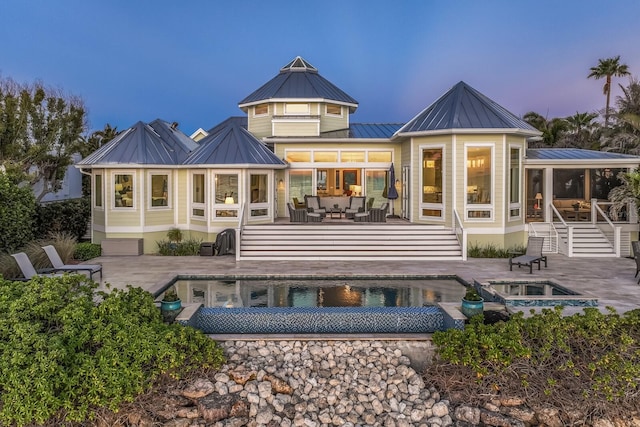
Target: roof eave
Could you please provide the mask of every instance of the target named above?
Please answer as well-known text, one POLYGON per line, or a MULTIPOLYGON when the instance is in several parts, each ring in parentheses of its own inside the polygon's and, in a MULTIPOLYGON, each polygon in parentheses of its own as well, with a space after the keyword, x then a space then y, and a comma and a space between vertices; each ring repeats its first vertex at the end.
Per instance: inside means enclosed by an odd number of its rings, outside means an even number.
POLYGON ((397 132, 392 136, 391 140, 402 137, 413 137, 437 135, 468 134, 510 134, 528 137, 541 135, 542 132, 519 128, 460 128, 458 129, 444 129, 414 132, 397 132))
POLYGON ((352 143, 388 143, 393 142, 388 138, 320 138, 312 137, 308 138, 304 137, 265 137, 261 140, 266 143, 339 143, 343 143, 347 142, 352 143))
POLYGON ((266 99, 258 100, 240 104, 237 106, 242 109, 247 108, 251 106, 265 103, 286 102, 320 102, 318 103, 327 102, 347 106, 354 110, 358 108, 359 104, 342 101, 335 100, 327 98, 268 98, 266 99))
POLYGON ((556 167, 563 166, 601 166, 606 164, 608 166, 614 165, 632 168, 638 167, 640 160, 634 162, 630 159, 555 159, 529 159, 525 158, 523 161, 523 165, 538 166, 548 165, 556 167))

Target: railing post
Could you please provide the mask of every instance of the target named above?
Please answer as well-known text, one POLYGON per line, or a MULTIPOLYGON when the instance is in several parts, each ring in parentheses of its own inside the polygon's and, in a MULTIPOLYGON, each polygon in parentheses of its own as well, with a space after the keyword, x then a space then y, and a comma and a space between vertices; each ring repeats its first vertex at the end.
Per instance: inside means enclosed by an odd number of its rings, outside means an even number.
POLYGON ((617 225, 614 229, 614 243, 613 241, 616 257, 620 258, 621 254, 621 227, 617 225))
POLYGON ((463 227, 462 232, 462 260, 465 261, 467 260, 467 229, 466 231, 463 227))
POLYGON ((591 221, 594 226, 597 222, 597 208, 596 210, 597 202, 597 198, 592 198, 590 203, 591 215, 591 221))
POLYGON ((567 256, 569 257, 573 257, 573 226, 567 226, 567 242, 568 252, 567 256))

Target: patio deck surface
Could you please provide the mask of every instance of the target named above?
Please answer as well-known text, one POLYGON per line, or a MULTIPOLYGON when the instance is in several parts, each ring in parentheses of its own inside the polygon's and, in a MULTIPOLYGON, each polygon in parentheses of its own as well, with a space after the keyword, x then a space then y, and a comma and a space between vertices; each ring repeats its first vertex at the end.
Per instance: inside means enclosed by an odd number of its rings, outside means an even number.
POLYGON ((634 277, 635 261, 629 258, 569 258, 562 255, 549 255, 549 268, 534 269, 533 274, 528 274, 528 268, 516 268, 510 273, 507 259, 484 259, 470 258, 466 261, 344 261, 236 261, 234 256, 206 257, 202 256, 178 257, 145 255, 141 256, 125 256, 99 257, 87 263, 102 263, 104 275, 101 286, 108 282, 112 287, 123 288, 129 284, 153 291, 159 289, 178 274, 203 275, 241 275, 308 276, 352 275, 357 276, 449 275, 454 274, 468 282, 509 279, 532 280, 541 279, 553 281, 581 293, 587 293, 597 297, 601 308, 612 305, 619 313, 640 307, 640 287, 634 277))

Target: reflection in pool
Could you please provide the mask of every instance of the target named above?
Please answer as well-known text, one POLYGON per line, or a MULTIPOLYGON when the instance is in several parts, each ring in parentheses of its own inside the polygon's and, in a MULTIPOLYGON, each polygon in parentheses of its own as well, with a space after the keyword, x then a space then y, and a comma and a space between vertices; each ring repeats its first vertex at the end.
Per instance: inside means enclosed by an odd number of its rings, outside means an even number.
POLYGON ((438 279, 387 279, 353 279, 349 278, 331 279, 252 279, 235 280, 183 279, 176 281, 174 285, 179 296, 186 303, 202 303, 207 307, 366 307, 416 307, 433 306, 440 302, 459 302, 465 291, 464 283, 454 278, 438 279))

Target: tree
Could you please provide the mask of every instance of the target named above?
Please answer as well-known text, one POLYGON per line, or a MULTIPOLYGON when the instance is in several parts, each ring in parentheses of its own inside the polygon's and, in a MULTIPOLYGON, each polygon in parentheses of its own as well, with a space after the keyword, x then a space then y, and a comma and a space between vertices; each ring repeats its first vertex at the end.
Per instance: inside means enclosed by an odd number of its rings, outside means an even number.
POLYGON ((77 97, 63 94, 58 90, 46 87, 40 82, 31 85, 19 84, 10 79, 0 79, 0 161, 20 166, 23 172, 30 177, 30 184, 42 183, 42 191, 35 197, 39 201, 48 193, 59 189, 67 167, 72 163, 71 155, 76 152, 83 133, 86 129, 86 113, 82 100, 77 97))
POLYGON ((33 229, 32 225, 36 207, 35 199, 30 188, 19 186, 15 179, 7 173, 0 172, 0 252, 11 253, 20 248, 33 239, 33 229))
POLYGON ((543 133, 542 138, 543 138, 541 146, 550 147, 558 146, 563 139, 568 128, 568 124, 567 121, 561 118, 554 118, 550 120, 535 112, 528 112, 523 117, 524 120, 543 133))
POLYGON ((606 96, 605 119, 605 127, 608 127, 609 121, 610 96, 611 92, 611 81, 612 77, 621 77, 629 75, 628 66, 620 63, 620 57, 619 55, 615 57, 604 59, 599 59, 598 65, 590 68, 590 73, 587 77, 596 79, 605 78, 606 80, 605 84, 603 87, 603 92, 606 96))
POLYGON ((85 157, 92 153, 99 148, 116 137, 119 133, 116 127, 112 127, 108 122, 102 130, 94 131, 88 138, 85 143, 81 143, 78 150, 83 157, 85 157))
POLYGON ((627 207, 629 205, 633 207, 637 210, 640 205, 640 170, 638 169, 629 172, 621 172, 618 174, 618 178, 622 183, 622 185, 616 187, 611 190, 608 196, 609 200, 612 204, 610 208, 610 214, 613 220, 617 220, 620 215, 627 207))
POLYGON ((575 112, 577 113, 566 118, 567 130, 566 139, 569 144, 578 148, 592 148, 597 142, 592 137, 593 131, 597 128, 597 124, 593 120, 598 117, 598 114, 585 112, 583 113, 575 112))

